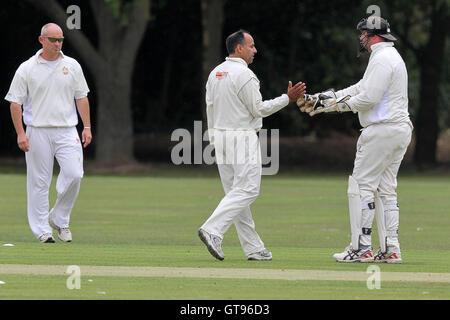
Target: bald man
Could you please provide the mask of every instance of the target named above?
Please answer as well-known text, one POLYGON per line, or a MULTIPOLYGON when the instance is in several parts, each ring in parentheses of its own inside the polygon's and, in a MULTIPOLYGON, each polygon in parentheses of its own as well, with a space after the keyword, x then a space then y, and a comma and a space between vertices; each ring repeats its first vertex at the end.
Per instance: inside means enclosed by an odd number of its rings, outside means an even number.
POLYGON ((64 242, 72 242, 72 236, 69 226, 71 212, 77 198, 83 173, 83 154, 82 147, 88 146, 92 140, 89 103, 87 96, 89 90, 80 65, 76 60, 65 55, 61 50, 64 38, 62 29, 54 23, 48 23, 42 27, 38 40, 42 47, 36 54, 20 65, 15 74, 5 100, 9 101, 12 119, 17 135, 18 146, 25 154, 27 169, 27 211, 29 224, 34 235, 43 243, 54 243, 52 228, 56 230, 59 239, 64 242), (55 157, 61 169, 56 182, 57 198, 53 208, 49 212, 49 190, 52 178, 55 157), (76 127, 78 119, 77 109, 84 126, 81 138, 81 143, 76 127), (22 124, 26 124, 26 132, 22 124))

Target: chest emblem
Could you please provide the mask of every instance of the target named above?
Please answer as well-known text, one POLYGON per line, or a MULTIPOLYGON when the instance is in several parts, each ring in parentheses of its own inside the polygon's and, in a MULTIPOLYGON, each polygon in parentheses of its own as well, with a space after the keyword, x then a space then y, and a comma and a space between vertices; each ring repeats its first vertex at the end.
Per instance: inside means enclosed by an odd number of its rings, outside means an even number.
POLYGON ((224 78, 227 77, 228 73, 229 72, 216 72, 216 77, 219 81, 220 80, 224 78))
POLYGON ((66 75, 67 75, 69 71, 67 67, 63 67, 62 70, 63 74, 66 75))

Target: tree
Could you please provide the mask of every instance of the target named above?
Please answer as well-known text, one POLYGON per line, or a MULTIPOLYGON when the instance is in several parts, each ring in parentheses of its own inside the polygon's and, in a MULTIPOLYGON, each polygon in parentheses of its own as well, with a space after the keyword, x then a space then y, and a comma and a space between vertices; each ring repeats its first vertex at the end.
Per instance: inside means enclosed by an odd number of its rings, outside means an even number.
POLYGON ((440 86, 443 72, 446 41, 449 34, 449 8, 447 0, 433 0, 428 2, 408 1, 395 2, 396 6, 391 2, 386 2, 392 12, 402 12, 398 19, 403 19, 403 23, 398 26, 396 33, 408 51, 413 53, 420 71, 419 105, 415 122, 415 130, 416 144, 414 154, 414 162, 419 167, 434 165, 436 161, 437 142, 439 134, 439 123, 438 119, 440 104, 440 86))
POLYGON ((205 87, 209 74, 216 65, 223 59, 222 50, 222 46, 223 40, 222 36, 224 16, 224 0, 201 0, 203 36, 203 55, 202 72, 203 76, 202 79, 203 105, 202 112, 203 120, 206 121, 206 109, 204 95, 205 97, 205 87))
POLYGON ((63 28, 65 36, 77 51, 90 71, 94 78, 97 97, 97 122, 95 126, 96 161, 100 164, 107 165, 117 165, 134 161, 133 150, 133 127, 131 105, 131 82, 136 56, 148 24, 151 0, 135 0, 131 1, 119 0, 93 0, 89 2, 92 10, 98 32, 98 47, 94 47, 92 41, 80 30, 68 30, 66 24, 67 14, 61 5, 55 0, 28 0, 35 6, 63 28))
POLYGON ((427 165, 432 165, 436 163, 437 142, 439 134, 438 114, 439 102, 439 85, 441 80, 443 67, 445 44, 449 31, 449 19, 447 1, 432 1, 431 26, 428 42, 417 54, 421 55, 420 65, 421 73, 420 106, 416 123, 416 147, 414 155, 414 160, 416 164, 420 166, 427 165))

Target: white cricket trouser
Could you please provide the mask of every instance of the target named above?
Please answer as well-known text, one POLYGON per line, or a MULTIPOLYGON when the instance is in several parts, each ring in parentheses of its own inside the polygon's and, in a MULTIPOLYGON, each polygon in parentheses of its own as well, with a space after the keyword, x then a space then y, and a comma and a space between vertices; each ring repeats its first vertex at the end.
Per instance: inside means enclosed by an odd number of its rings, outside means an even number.
MULTIPOLYGON (((412 130, 412 126, 408 123, 378 123, 364 128, 358 140, 357 147, 357 151, 352 176, 358 183, 360 191, 362 206, 362 228, 371 228, 374 216, 374 210, 370 210, 367 206, 374 201, 377 189, 384 206, 386 226, 386 231, 390 234, 397 233, 399 224, 399 212, 397 204, 397 195, 396 191, 398 170, 411 140, 412 130)), ((392 246, 400 249, 397 236, 388 236, 388 246, 392 246)), ((366 245, 371 245, 371 240, 369 235, 361 235, 361 244, 366 245)))
POLYGON ((31 229, 37 239, 43 234, 52 231, 48 221, 49 215, 49 190, 52 180, 54 161, 55 157, 59 165, 60 169, 56 184, 57 197, 52 214, 54 223, 61 228, 68 227, 69 225, 71 211, 78 195, 81 179, 83 176, 83 155, 82 148, 77 131, 75 127, 62 128, 40 128, 28 126, 26 132, 30 142, 30 147, 29 151, 25 153, 26 157, 27 171, 27 204, 28 218, 31 229))
POLYGON ((250 206, 257 197, 259 193, 262 173, 261 158, 259 141, 255 131, 237 132, 224 131, 221 133, 216 131, 214 135, 216 157, 218 164, 218 168, 225 195, 217 207, 201 228, 223 239, 224 235, 230 226, 234 223, 243 251, 247 255, 260 251, 264 249, 264 244, 255 230, 255 224, 251 213, 250 206), (234 144, 229 142, 234 140, 234 144))

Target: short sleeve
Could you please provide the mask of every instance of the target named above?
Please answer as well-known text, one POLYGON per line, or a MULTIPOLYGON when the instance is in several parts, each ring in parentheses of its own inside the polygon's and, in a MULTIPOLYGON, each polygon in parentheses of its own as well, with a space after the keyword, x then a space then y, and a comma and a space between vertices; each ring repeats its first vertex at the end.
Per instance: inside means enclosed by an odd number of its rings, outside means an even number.
POLYGON ((26 102, 28 94, 28 88, 26 79, 26 75, 23 63, 17 70, 14 76, 8 92, 4 99, 12 103, 16 103, 22 106, 26 102))
POLYGON ((89 89, 85 78, 81 67, 78 63, 76 68, 75 75, 75 93, 74 95, 75 99, 80 99, 85 97, 88 95, 89 89))

